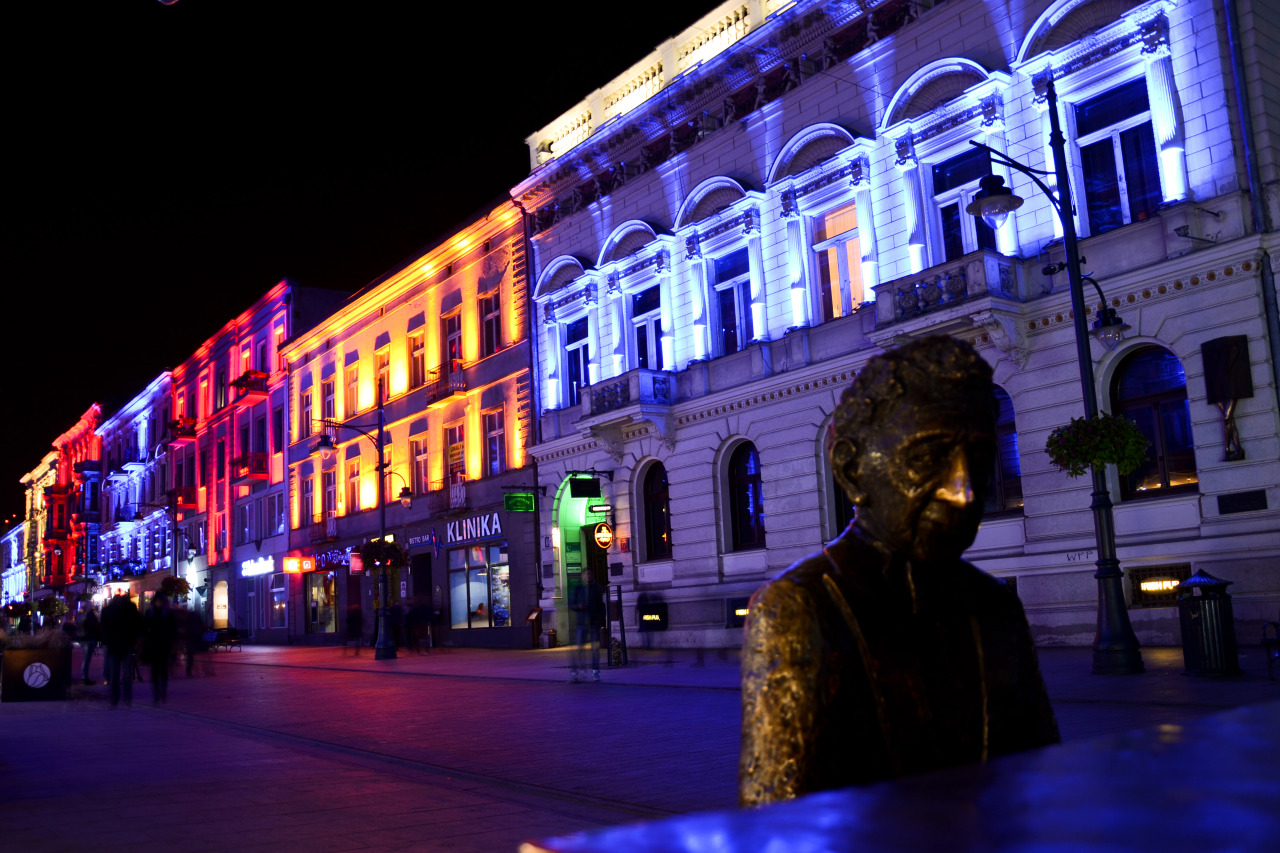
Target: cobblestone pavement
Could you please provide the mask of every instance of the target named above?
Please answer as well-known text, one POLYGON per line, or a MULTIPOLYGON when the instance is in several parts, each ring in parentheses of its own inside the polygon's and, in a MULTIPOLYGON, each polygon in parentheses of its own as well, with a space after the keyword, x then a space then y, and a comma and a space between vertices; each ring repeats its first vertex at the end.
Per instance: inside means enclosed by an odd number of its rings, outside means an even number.
MULTIPOLYGON (((0 820, 22 851, 178 849, 184 851, 332 851, 383 850, 514 851, 521 841, 688 812, 728 808, 734 804, 740 697, 737 653, 634 650, 632 666, 603 670, 601 683, 569 684, 568 650, 442 650, 385 661, 333 647, 248 647, 209 656, 211 671, 189 678, 175 674, 167 704, 152 706, 149 685, 138 684, 132 707, 109 708, 103 685, 76 686, 69 702, 0 703, 0 820)), ((1184 677, 1179 649, 1145 649, 1146 673, 1139 676, 1093 676, 1088 649, 1043 648, 1040 658, 1066 741, 1147 726, 1189 720, 1222 709, 1280 698, 1280 682, 1269 682, 1259 649, 1244 647, 1241 676, 1217 679, 1184 677)))

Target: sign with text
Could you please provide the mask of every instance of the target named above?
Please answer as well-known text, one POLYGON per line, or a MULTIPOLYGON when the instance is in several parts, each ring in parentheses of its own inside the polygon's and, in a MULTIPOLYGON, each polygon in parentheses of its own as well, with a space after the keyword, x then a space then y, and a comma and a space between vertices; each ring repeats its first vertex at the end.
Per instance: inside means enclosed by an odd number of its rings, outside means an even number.
POLYGON ((510 512, 534 512, 534 497, 533 493, 515 492, 504 494, 504 510, 510 512))

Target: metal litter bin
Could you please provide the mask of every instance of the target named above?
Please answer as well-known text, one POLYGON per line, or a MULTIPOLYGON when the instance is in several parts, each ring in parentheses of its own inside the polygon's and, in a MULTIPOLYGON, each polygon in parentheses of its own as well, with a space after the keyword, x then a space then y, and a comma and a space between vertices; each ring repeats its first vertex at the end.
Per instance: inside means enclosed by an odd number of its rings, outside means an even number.
POLYGON ((1178 586, 1178 603, 1184 661, 1184 675, 1230 675, 1239 673, 1238 657, 1231 599, 1225 588, 1232 582, 1217 578, 1203 571, 1198 572, 1178 586))

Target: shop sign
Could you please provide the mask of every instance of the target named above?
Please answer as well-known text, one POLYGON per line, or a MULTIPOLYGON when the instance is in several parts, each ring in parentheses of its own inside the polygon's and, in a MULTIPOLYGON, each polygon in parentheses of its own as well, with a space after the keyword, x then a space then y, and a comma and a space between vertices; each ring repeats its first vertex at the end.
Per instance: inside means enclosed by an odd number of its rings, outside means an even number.
POLYGON ((321 570, 330 570, 338 566, 350 566, 350 548, 340 549, 336 549, 320 552, 314 555, 316 567, 321 570))
POLYGON ((284 560, 284 571, 287 573, 298 573, 311 572, 316 569, 316 562, 314 557, 286 557, 284 560))
MULTIPOLYGON (((244 561, 241 564, 241 577, 251 577, 273 573, 274 571, 274 560, 272 556, 267 556, 244 561)), ((286 560, 286 571, 288 571, 288 560, 286 560)))
POLYGON ((516 492, 504 494, 504 509, 508 512, 534 512, 534 497, 533 493, 516 492))
POLYGON ((452 522, 446 523, 446 543, 451 544, 476 539, 488 538, 502 535, 501 521, 498 512, 475 516, 452 522))
POLYGON ((606 550, 613 544, 613 531, 610 525, 604 521, 595 526, 593 537, 595 542, 601 549, 606 550))

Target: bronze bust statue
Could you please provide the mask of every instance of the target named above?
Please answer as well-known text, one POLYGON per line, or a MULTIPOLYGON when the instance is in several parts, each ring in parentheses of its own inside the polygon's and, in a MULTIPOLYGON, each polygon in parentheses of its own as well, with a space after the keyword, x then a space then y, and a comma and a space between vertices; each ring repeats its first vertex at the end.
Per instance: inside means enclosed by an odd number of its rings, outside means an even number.
POLYGON ((1001 582, 960 559, 977 534, 996 451, 992 370, 967 343, 940 336, 916 341, 872 359, 842 396, 828 436, 828 452, 836 481, 856 506, 855 521, 822 551, 799 562, 756 592, 749 605, 743 655, 743 717, 739 777, 739 803, 749 806, 788 799, 811 792, 889 779, 1057 742, 1060 737, 1025 616, 1016 595, 1001 582))

